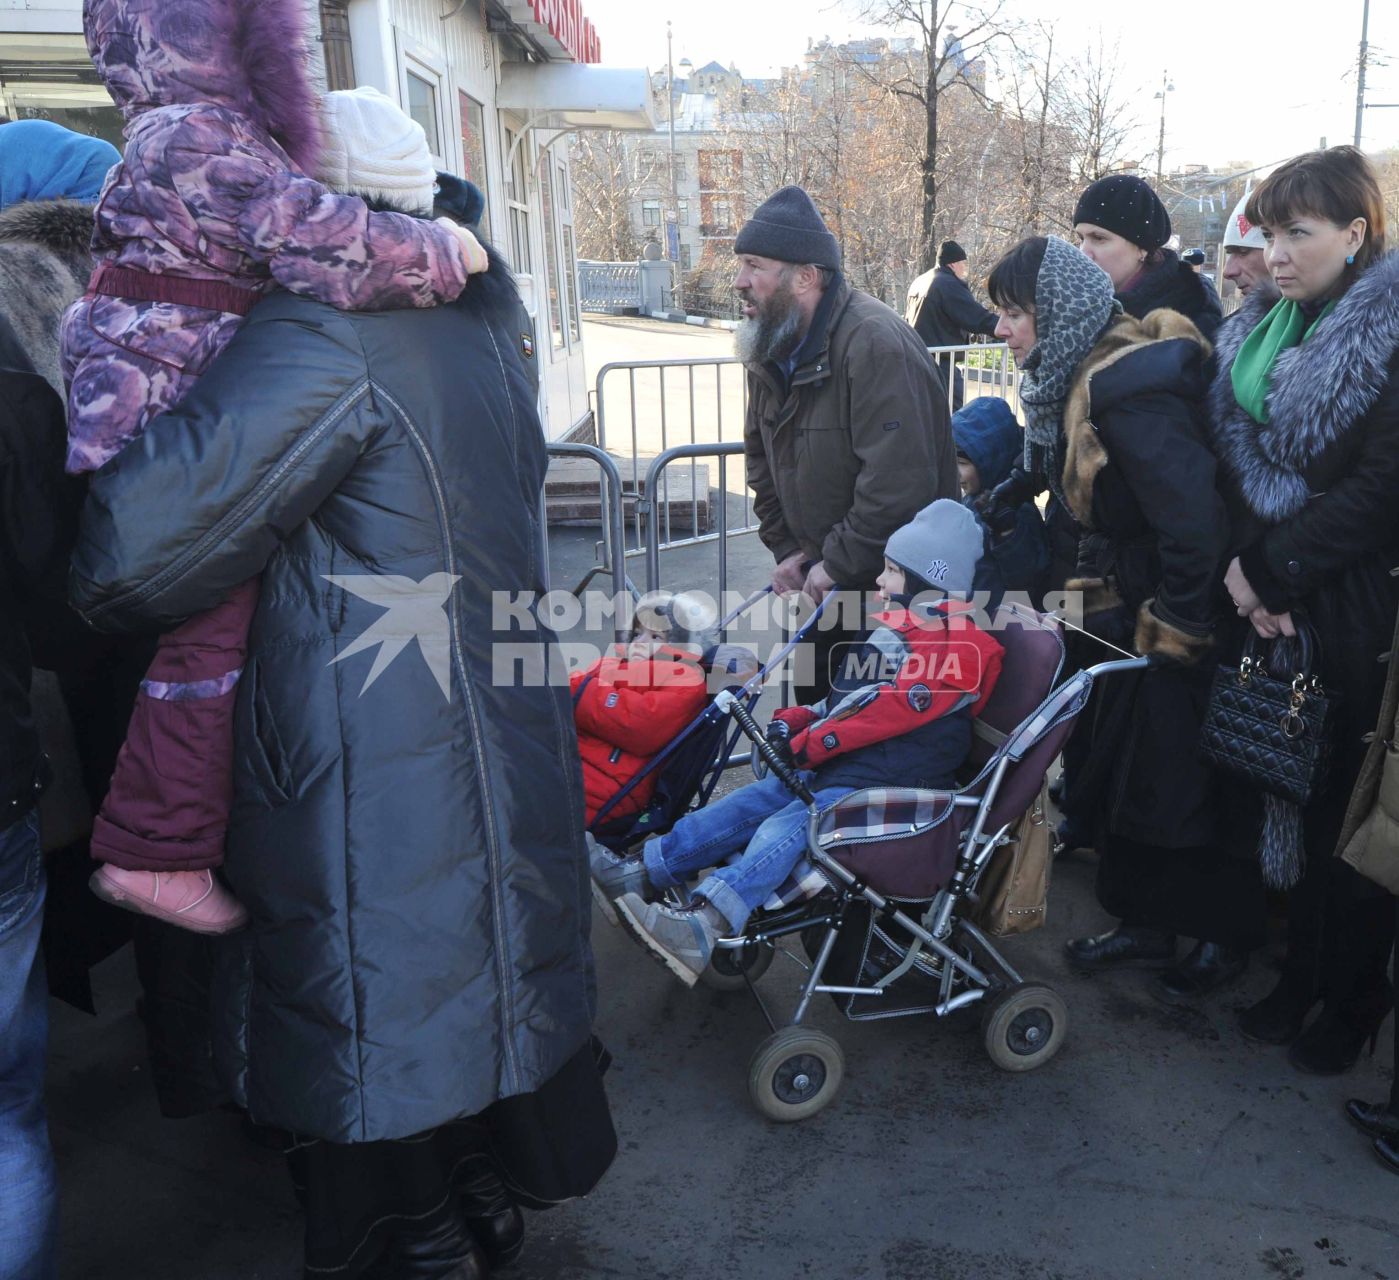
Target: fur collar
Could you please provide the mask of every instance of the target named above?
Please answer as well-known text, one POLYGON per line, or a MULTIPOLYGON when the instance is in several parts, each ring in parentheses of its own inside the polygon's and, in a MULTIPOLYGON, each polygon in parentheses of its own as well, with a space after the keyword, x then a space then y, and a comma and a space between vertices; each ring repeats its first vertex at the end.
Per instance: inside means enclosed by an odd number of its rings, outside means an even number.
POLYGON ((36 245, 48 250, 58 257, 84 286, 92 271, 91 243, 94 231, 94 211, 92 205, 69 200, 44 200, 17 203, 0 213, 0 244, 15 243, 36 245))
POLYGON ((1219 333, 1218 370, 1208 398, 1215 451, 1252 513, 1272 524, 1296 514, 1312 495, 1305 476, 1308 466, 1367 414, 1389 381, 1388 367, 1399 348, 1399 254, 1396 250, 1372 265, 1352 286, 1306 344, 1284 353, 1277 361, 1267 402, 1270 422, 1259 426, 1239 407, 1232 388, 1231 369, 1241 345, 1274 304, 1263 297, 1248 300, 1219 333))
MULTIPOLYGON (((1092 528, 1092 497, 1097 475, 1107 463, 1108 455, 1093 421, 1093 379, 1130 356, 1163 343, 1185 341, 1199 346, 1201 358, 1209 357, 1210 346, 1193 322, 1175 310, 1159 309, 1140 319, 1125 315, 1106 332, 1079 367, 1066 400, 1063 423, 1065 439, 1063 491, 1074 518, 1085 528, 1092 528)), ((1145 384, 1138 390, 1150 390, 1145 384)))

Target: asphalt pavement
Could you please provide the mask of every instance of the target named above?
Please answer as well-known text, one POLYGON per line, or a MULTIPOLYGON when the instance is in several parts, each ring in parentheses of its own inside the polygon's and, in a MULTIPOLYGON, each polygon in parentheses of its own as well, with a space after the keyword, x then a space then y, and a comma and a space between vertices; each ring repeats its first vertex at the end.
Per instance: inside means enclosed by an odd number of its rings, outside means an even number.
MULTIPOLYGON (((1093 857, 1077 854, 1056 866, 1047 927, 1006 945, 1012 964, 1058 988, 1073 1020, 1064 1051, 1040 1071, 1010 1076, 988 1062, 975 1013, 848 1024, 820 997, 812 1021, 842 1042, 847 1078, 832 1106, 808 1122, 783 1126, 763 1120, 747 1101, 748 1060, 768 1028, 748 995, 687 990, 646 959, 619 931, 594 921, 601 988, 599 1032, 616 1057, 607 1082, 621 1143, 617 1162, 592 1197, 529 1219, 529 1244, 514 1280, 857 1280, 1215 1280, 1316 1280, 1346 1276, 1399 1280, 1399 1179, 1384 1170, 1340 1112, 1347 1096, 1382 1097, 1394 1072, 1388 1023, 1376 1054, 1342 1079, 1305 1078, 1289 1066, 1283 1051, 1246 1044, 1234 1030, 1235 1009, 1265 993, 1274 978, 1273 959, 1261 956, 1238 986, 1189 1011, 1157 1004, 1140 973, 1073 977, 1060 957, 1064 939, 1107 925, 1093 898, 1093 857)), ((300 1274, 300 1222, 279 1155, 250 1141, 238 1116, 221 1113, 175 1122, 158 1117, 134 1005, 137 988, 128 952, 98 969, 96 1019, 54 1005, 50 1101, 62 1185, 61 1280, 292 1280, 300 1274)), ((593 534, 572 530, 553 538, 556 580, 574 582, 591 560, 593 534)), ((713 545, 666 554, 665 581, 689 586, 713 580, 713 545)), ((762 581, 767 559, 751 537, 734 548, 731 572, 736 590, 762 581)), ((800 971, 780 956, 759 987, 776 1009, 789 1009, 800 971)))

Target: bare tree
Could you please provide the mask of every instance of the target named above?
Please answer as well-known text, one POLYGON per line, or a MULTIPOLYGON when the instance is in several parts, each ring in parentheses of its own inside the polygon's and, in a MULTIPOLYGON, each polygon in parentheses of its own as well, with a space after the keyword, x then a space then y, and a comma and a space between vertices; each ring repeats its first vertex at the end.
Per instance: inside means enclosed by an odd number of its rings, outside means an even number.
POLYGON ((1133 148, 1141 124, 1130 108, 1135 98, 1126 85, 1119 44, 1106 45, 1100 30, 1082 54, 1070 63, 1060 84, 1055 106, 1058 118, 1073 134, 1079 186, 1085 186, 1113 170, 1125 158, 1139 158, 1133 148))
POLYGON ((912 60, 907 73, 890 80, 888 90, 917 104, 922 128, 920 235, 918 263, 921 270, 932 267, 944 228, 939 205, 945 178, 940 164, 944 100, 950 95, 966 93, 987 103, 983 76, 980 84, 972 71, 980 57, 1009 32, 1009 22, 1002 16, 1008 0, 991 0, 983 7, 961 0, 853 0, 859 18, 885 28, 913 31, 922 56, 912 60), (957 18, 955 30, 948 20, 957 18))
POLYGON ((571 151, 579 257, 604 261, 630 261, 640 254, 640 239, 634 227, 633 207, 647 189, 657 188, 665 173, 656 160, 657 151, 639 149, 620 132, 596 130, 575 133, 571 151))

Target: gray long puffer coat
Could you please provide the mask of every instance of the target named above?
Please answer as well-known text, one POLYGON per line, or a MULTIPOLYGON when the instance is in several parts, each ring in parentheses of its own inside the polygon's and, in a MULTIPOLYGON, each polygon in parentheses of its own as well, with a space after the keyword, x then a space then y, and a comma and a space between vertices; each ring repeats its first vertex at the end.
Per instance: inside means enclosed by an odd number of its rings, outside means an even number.
POLYGON ((265 300, 190 394, 95 476, 74 563, 73 601, 99 628, 169 627, 261 571, 261 600, 237 697, 235 799, 226 873, 253 920, 242 946, 247 984, 221 1003, 231 1030, 219 1049, 255 1120, 343 1143, 408 1136, 542 1085, 589 1038, 592 992, 581 778, 566 686, 522 683, 496 646, 519 645, 543 665, 553 637, 492 614, 493 593, 542 590, 538 499, 546 462, 542 433, 507 321, 517 296, 498 264, 455 304, 433 310, 351 315, 284 293, 265 300))

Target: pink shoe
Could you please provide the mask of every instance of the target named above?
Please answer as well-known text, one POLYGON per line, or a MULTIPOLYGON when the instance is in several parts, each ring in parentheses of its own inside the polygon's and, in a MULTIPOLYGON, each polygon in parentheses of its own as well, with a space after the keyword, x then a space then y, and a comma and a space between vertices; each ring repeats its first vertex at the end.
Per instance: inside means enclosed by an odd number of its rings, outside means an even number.
POLYGON ((249 919, 247 911, 209 870, 161 873, 125 869, 104 863, 90 878, 89 886, 98 897, 115 906, 162 920, 179 927, 203 934, 219 935, 233 932, 245 927, 249 919))

